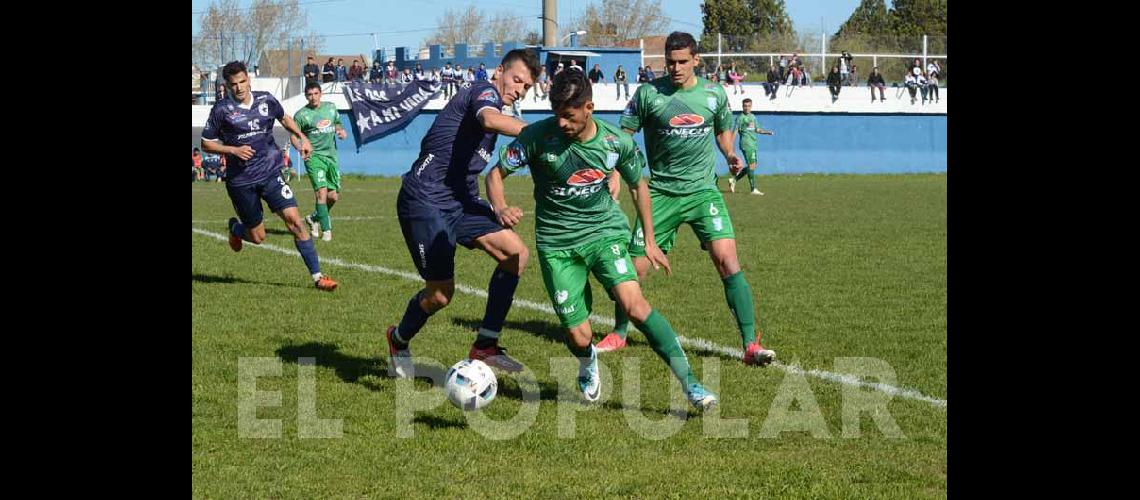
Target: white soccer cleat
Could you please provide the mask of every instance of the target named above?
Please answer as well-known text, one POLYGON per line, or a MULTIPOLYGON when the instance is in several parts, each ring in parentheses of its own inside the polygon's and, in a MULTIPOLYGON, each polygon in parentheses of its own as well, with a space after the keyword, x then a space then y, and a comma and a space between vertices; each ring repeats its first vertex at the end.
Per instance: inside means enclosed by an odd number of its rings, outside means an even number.
POLYGON ((758 195, 762 196, 765 194, 756 189, 753 189, 751 192, 752 195, 758 195))
POLYGON ((591 344, 589 361, 580 365, 579 369, 579 373, 577 381, 584 400, 588 403, 596 402, 600 399, 601 393, 601 383, 600 374, 597 361, 597 353, 594 346, 591 344))
POLYGON ((331 228, 329 231, 325 231, 321 236, 322 240, 327 242, 332 240, 331 228))
POLYGON ((735 194, 736 181, 735 177, 733 175, 730 171, 730 175, 728 180, 731 192, 735 194))
POLYGON ((311 214, 305 216, 305 221, 310 227, 310 233, 313 238, 321 237, 321 232, 319 222, 313 221, 311 214))

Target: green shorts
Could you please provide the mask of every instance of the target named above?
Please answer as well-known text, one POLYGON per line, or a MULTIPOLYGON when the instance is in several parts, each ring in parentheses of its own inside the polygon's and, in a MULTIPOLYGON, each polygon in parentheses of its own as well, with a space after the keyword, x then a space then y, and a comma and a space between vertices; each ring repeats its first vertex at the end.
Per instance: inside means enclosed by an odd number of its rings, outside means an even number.
POLYGON ((637 275, 627 249, 629 239, 625 234, 600 238, 582 246, 571 249, 538 251, 538 258, 546 289, 562 326, 568 328, 578 326, 587 320, 591 311, 591 300, 588 285, 588 274, 592 272, 608 293, 614 286, 624 282, 637 280, 637 275))
POLYGON ((339 170, 336 159, 318 155, 311 155, 308 161, 305 162, 306 170, 314 191, 318 191, 321 187, 340 192, 339 170))
POLYGON ((744 160, 746 167, 757 163, 757 148, 741 148, 744 155, 744 160))
MULTIPOLYGON (((663 252, 668 253, 674 245, 677 233, 682 223, 689 224, 703 246, 714 240, 735 238, 734 230, 722 194, 714 189, 683 196, 674 196, 650 190, 656 243, 663 252)), ((645 255, 644 234, 639 220, 637 220, 629 250, 631 256, 640 257, 645 255)))

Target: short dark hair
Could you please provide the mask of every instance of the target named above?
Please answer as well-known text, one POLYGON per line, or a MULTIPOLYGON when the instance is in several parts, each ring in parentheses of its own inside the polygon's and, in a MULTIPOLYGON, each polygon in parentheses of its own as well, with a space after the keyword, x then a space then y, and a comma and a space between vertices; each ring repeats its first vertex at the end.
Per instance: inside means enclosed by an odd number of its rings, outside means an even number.
POLYGON ((684 32, 674 31, 668 35, 665 44, 665 51, 669 52, 677 50, 689 49, 692 55, 697 55, 697 43, 691 34, 684 32))
POLYGON ((514 49, 506 53, 500 63, 504 68, 510 67, 517 59, 523 61, 533 79, 536 79, 540 71, 541 65, 535 52, 531 49, 514 49))
POLYGON ((320 84, 314 81, 315 82, 310 82, 305 86, 304 91, 306 94, 308 90, 315 88, 319 90, 321 89, 320 84))
POLYGON ((581 71, 564 71, 555 76, 549 95, 552 110, 557 110, 567 106, 577 108, 582 106, 588 101, 592 100, 592 89, 590 83, 581 71))
POLYGON ((242 61, 232 61, 224 65, 222 72, 223 79, 227 82, 229 81, 229 77, 241 73, 248 73, 246 66, 242 61))
POLYGON ((750 98, 746 98, 742 100, 742 104, 748 104, 752 103, 752 99, 750 98))

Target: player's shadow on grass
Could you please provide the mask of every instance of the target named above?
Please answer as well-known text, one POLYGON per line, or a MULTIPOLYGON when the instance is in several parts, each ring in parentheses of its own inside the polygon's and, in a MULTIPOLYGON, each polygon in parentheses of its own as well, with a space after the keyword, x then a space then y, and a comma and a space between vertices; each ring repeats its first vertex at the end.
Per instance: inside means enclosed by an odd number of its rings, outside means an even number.
MULTIPOLYGON (((549 342, 566 345, 566 330, 556 322, 537 320, 518 321, 506 320, 503 328, 507 328, 524 331, 545 339, 549 342)), ((474 331, 479 328, 480 320, 453 317, 452 322, 457 326, 474 331)), ((595 342, 599 341, 612 330, 606 328, 604 332, 600 330, 595 330, 595 342)), ((644 341, 627 337, 627 344, 632 345, 644 344, 644 341)))
POLYGON ((413 420, 414 423, 423 424, 432 429, 455 428, 466 428, 467 424, 465 420, 446 419, 431 415, 417 415, 413 420))
MULTIPOLYGON (((387 359, 355 357, 341 352, 338 345, 331 343, 310 342, 300 345, 286 345, 277 349, 275 353, 282 360, 289 363, 297 363, 300 357, 313 357, 317 365, 333 369, 339 378, 346 382, 359 384, 375 391, 382 391, 383 387, 368 379, 369 376, 392 379, 388 372, 387 359)), ((431 383, 433 387, 442 388, 448 367, 435 364, 414 363, 415 378, 425 380, 431 383)), ((523 399, 522 389, 512 379, 509 383, 504 377, 500 377, 498 396, 519 400, 523 399)), ((557 386, 538 380, 541 400, 556 400, 558 396, 557 386)))
MULTIPOLYGON (((388 365, 386 359, 356 357, 342 353, 336 344, 328 343, 309 342, 301 345, 284 345, 275 352, 284 362, 297 363, 300 357, 313 357, 317 365, 333 369, 339 378, 346 382, 359 384, 375 391, 382 391, 382 387, 364 377, 394 378, 388 375, 388 365)), ((429 380, 434 387, 441 387, 446 371, 443 367, 434 365, 414 364, 416 378, 429 380)))
POLYGON ((251 281, 241 278, 234 277, 229 275, 225 276, 220 276, 197 273, 192 273, 192 281, 202 283, 247 284, 266 285, 270 285, 286 287, 307 288, 300 285, 276 282, 267 282, 251 281))

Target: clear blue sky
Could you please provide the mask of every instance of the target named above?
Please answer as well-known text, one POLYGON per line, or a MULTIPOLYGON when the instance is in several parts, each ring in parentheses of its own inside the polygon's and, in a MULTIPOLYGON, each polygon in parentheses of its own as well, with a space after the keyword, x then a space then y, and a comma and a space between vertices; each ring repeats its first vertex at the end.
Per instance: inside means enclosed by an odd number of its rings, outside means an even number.
MULTIPOLYGON (((430 35, 437 19, 449 8, 462 9, 471 2, 461 0, 299 0, 309 16, 309 26, 318 33, 326 35, 376 33, 381 47, 404 46, 418 48, 426 37, 430 35), (422 29, 414 32, 396 33, 390 32, 422 29)), ((786 0, 786 8, 799 32, 820 32, 821 22, 825 31, 831 33, 853 12, 860 0, 786 0)), ((664 13, 673 19, 671 30, 689 31, 699 36, 701 29, 701 0, 661 0, 664 13)), ((540 15, 543 0, 474 0, 488 15, 503 10, 522 16, 540 15)), ((370 34, 345 36, 330 36, 326 38, 326 52, 346 54, 370 53, 373 47, 373 39, 370 34)), ((564 32, 569 30, 568 21, 580 15, 590 3, 601 4, 601 0, 558 0, 559 20, 564 32)), ((192 12, 207 10, 210 0, 192 0, 192 12)), ((527 27, 541 33, 541 23, 537 18, 527 21, 527 27)), ((198 14, 192 14, 192 35, 198 31, 198 14)), ((250 0, 239 0, 240 5, 248 7, 250 0)))

